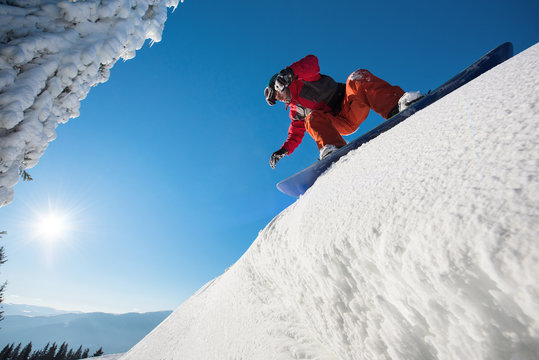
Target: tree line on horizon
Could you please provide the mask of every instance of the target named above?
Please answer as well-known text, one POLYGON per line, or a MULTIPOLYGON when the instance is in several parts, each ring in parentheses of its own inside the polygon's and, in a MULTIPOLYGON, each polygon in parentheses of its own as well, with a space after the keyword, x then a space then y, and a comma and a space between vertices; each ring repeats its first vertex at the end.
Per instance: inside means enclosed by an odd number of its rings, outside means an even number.
MULTIPOLYGON (((55 341, 51 346, 49 342, 43 349, 33 351, 32 341, 23 348, 20 342, 16 347, 14 343, 6 345, 0 352, 0 360, 74 360, 85 359, 89 357, 90 349, 88 348, 83 350, 82 345, 76 350, 70 349, 68 344, 65 342, 58 347, 55 341)), ((7 280, 0 284, 0 321, 4 320, 1 304, 4 300, 3 296, 7 284, 7 280)), ((4 264, 7 260, 3 247, 0 245, 0 265, 4 264)), ((93 357, 100 356, 104 354, 102 347, 101 347, 91 356, 93 357)), ((2 235, 6 235, 6 231, 0 231, 0 239, 2 235)))
MULTIPOLYGON (((83 350, 82 345, 76 350, 70 349, 68 344, 65 342, 59 346, 55 343, 46 345, 43 349, 32 351, 32 341, 23 348, 20 342, 16 347, 14 343, 6 345, 0 353, 0 360, 74 360, 85 359, 89 357, 90 351, 89 347, 83 350)), ((104 354, 102 347, 91 356, 93 357, 100 356, 104 354)))
MULTIPOLYGON (((0 283, 0 305, 3 301, 3 296, 7 282, 8 281, 4 281, 6 282, 0 283)), ((4 247, 0 247, 0 265, 1 265, 7 261, 4 251, 4 247)), ((4 320, 3 313, 3 312, 0 307, 0 321, 4 320)), ((2 235, 6 235, 6 231, 0 231, 0 238, 2 238, 2 235)))

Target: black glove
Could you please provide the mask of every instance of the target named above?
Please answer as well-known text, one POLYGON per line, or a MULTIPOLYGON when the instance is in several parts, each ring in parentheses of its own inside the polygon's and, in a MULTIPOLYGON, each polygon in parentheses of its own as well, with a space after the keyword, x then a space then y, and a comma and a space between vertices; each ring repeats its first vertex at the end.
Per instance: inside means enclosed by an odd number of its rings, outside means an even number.
POLYGON ((294 79, 294 74, 292 69, 290 68, 286 68, 282 70, 281 70, 279 74, 277 75, 274 86, 277 91, 282 92, 284 88, 288 87, 293 81, 294 79))
POLYGON ((284 156, 288 154, 288 152, 286 149, 282 148, 273 153, 270 158, 270 165, 272 169, 274 169, 278 161, 282 159, 284 156))

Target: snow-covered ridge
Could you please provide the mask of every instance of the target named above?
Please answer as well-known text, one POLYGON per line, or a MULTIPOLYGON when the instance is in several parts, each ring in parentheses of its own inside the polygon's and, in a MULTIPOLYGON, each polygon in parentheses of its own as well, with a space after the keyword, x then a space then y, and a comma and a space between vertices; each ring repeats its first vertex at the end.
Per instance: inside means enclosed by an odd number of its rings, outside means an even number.
POLYGON ((539 45, 535 45, 457 90, 346 156, 331 168, 295 203, 276 217, 260 234, 246 254, 226 272, 202 288, 126 355, 121 360, 172 359, 326 359, 330 360, 369 359, 505 359, 536 360, 539 353, 539 141, 539 45))
POLYGON ((167 7, 177 6, 179 0, 98 0, 76 1, 36 0, 8 0, 0 2, 0 207, 13 200, 13 186, 18 182, 21 171, 36 165, 50 141, 55 139, 57 125, 79 115, 80 101, 86 97, 91 87, 108 80, 110 70, 117 60, 134 58, 136 50, 141 48, 147 38, 156 43, 160 40, 167 14, 167 7))

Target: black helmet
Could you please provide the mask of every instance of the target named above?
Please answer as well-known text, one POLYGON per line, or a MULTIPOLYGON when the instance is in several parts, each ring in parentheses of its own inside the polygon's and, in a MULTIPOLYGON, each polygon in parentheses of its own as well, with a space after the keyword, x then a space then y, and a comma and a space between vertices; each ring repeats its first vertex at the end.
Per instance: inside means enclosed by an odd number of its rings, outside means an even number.
POLYGON ((267 87, 265 88, 264 93, 267 103, 271 106, 276 105, 275 92, 274 84, 275 86, 275 81, 278 75, 278 73, 271 77, 267 87))

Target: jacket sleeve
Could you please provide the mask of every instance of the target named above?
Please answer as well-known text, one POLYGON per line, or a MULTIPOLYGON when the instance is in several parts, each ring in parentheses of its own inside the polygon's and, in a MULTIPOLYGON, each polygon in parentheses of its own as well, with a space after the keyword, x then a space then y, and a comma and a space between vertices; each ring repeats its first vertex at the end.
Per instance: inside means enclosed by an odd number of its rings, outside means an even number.
POLYGON ((289 68, 293 71, 295 76, 297 76, 299 80, 314 81, 318 80, 320 77, 320 69, 318 60, 316 56, 312 55, 308 55, 302 59, 290 65, 289 68))
POLYGON ((282 148, 286 149, 289 156, 300 144, 304 136, 306 130, 305 125, 305 120, 292 120, 288 131, 288 135, 287 139, 283 145, 282 148))

